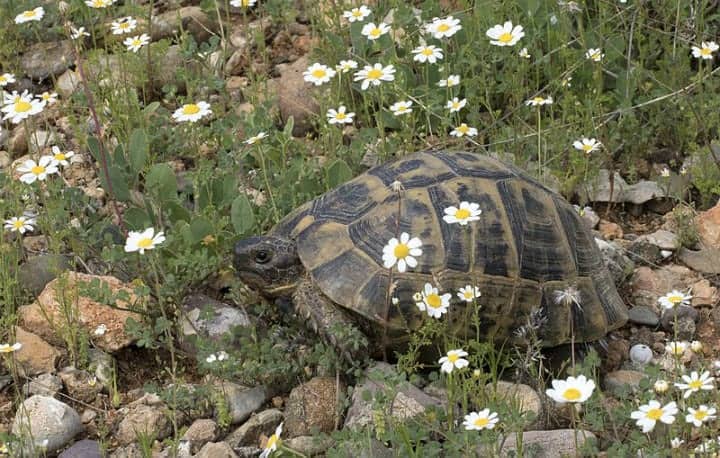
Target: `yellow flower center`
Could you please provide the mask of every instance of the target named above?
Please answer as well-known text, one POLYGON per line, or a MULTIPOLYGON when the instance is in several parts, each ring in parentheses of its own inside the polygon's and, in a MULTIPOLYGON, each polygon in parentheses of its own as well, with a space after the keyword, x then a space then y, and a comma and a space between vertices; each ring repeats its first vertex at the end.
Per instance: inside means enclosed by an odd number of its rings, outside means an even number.
POLYGON ((53 156, 55 160, 59 161, 63 161, 66 160, 66 155, 63 153, 58 153, 53 156))
POLYGON ((344 120, 346 118, 346 114, 342 112, 338 112, 336 115, 336 119, 339 120, 344 120))
POLYGON ((106 6, 105 5, 105 0, 94 0, 93 2, 93 6, 98 8, 106 6))
POLYGON ((647 418, 653 420, 657 421, 658 420, 663 416, 663 410, 659 408, 653 408, 648 411, 646 415, 647 418))
POLYGON ((694 389, 700 389, 703 385, 702 381, 698 380, 695 380, 688 383, 689 388, 694 389))
POLYGON ((192 115, 196 114, 200 112, 200 108, 198 105, 194 104, 188 104, 184 106, 182 110, 183 114, 188 115, 192 115))
POLYGON ((473 291, 472 290, 468 290, 464 292, 463 295, 465 299, 473 299, 474 297, 473 291))
POLYGON ((358 18, 362 17, 363 14, 362 13, 359 9, 353 9, 351 12, 352 16, 358 18))
POLYGON ((599 52, 595 52, 591 54, 591 58, 594 60, 599 60, 601 57, 601 53, 599 52))
POLYGON ((422 54, 429 57, 433 55, 433 50, 429 48, 425 48, 421 51, 421 55, 422 54))
POLYGON ((437 26, 437 30, 440 32, 447 32, 450 28, 450 26, 446 23, 442 23, 437 26))
POLYGON ((474 422, 474 425, 481 428, 487 426, 489 423, 489 419, 486 417, 479 417, 481 418, 477 418, 474 422))
POLYGON ((6 82, 7 80, 7 78, 5 76, 1 75, 0 76, 0 83, 6 82))
POLYGON ((19 100, 15 102, 14 107, 15 111, 20 113, 29 111, 32 107, 31 103, 27 102, 23 100, 19 100))
POLYGON ((459 356, 455 353, 451 353, 449 354, 448 355, 448 361, 454 364, 459 358, 459 356))
POLYGON ((377 27, 371 30, 370 29, 369 35, 373 37, 378 37, 382 34, 382 30, 381 29, 377 27))
POLYGON ((460 104, 459 102, 452 102, 452 108, 457 110, 458 108, 459 110, 460 104))
POLYGON ((140 46, 142 45, 142 41, 139 39, 135 39, 132 41, 132 45, 135 46, 140 46))
POLYGON ((319 68, 312 71, 312 76, 319 79, 320 78, 322 78, 326 76, 326 72, 324 69, 320 68, 319 68))
MULTIPOLYGON (((456 130, 463 134, 467 134, 469 130, 469 127, 465 124, 460 125, 462 126, 457 127, 457 129, 456 130)), ((460 209, 458 212, 459 213, 460 209)))
MULTIPOLYGON (((433 308, 437 308, 441 306, 442 305, 442 301, 439 295, 433 293, 433 294, 428 295, 426 298, 426 302, 429 307, 433 308)), ((450 355, 449 358, 453 363, 454 361, 450 355)))
POLYGON ((119 24, 118 28, 122 30, 125 30, 130 28, 130 23, 128 22, 123 22, 119 24))
POLYGON ((277 443, 279 438, 278 437, 276 434, 273 434, 267 441, 266 446, 265 444, 265 449, 270 449, 276 446, 277 443))
POLYGON ((504 32, 498 37, 498 41, 502 43, 508 43, 512 41, 513 37, 512 33, 508 32, 504 32))
POLYGON ((146 248, 151 247, 153 243, 152 239, 148 238, 143 238, 137 242, 137 246, 140 248, 146 248))
POLYGON ((682 302, 683 302, 684 297, 680 295, 669 295, 667 298, 668 301, 673 304, 676 305, 682 302))
POLYGON ((24 224, 24 222, 22 219, 18 219, 12 223, 13 227, 18 230, 22 228, 24 224))
POLYGON ((471 212, 467 209, 461 208, 455 213, 455 217, 462 220, 466 219, 471 216, 471 212))
POLYGON ((593 149, 593 145, 587 144, 583 144, 582 146, 582 150, 586 152, 586 153, 591 151, 593 149))
POLYGON ((250 2, 248 1, 250 0, 242 0, 241 2, 241 6, 246 7, 248 7, 250 2))
POLYGON ((697 410, 693 415, 695 419, 702 421, 706 418, 708 414, 707 411, 701 410, 697 410))
POLYGON ((376 80, 383 76, 383 72, 379 69, 374 68, 367 72, 367 79, 374 80, 376 80))
POLYGON ((410 248, 405 244, 401 244, 403 243, 397 245, 394 249, 394 256, 399 259, 403 259, 409 255, 410 248))
POLYGON ((706 56, 711 55, 712 53, 711 49, 706 47, 703 47, 701 50, 701 55, 706 56))
POLYGON ((538 104, 543 103, 545 99, 541 97, 535 97, 531 100, 534 102, 538 104))
POLYGON ((581 393, 578 389, 574 388, 568 388, 564 391, 563 396, 563 398, 570 401, 575 401, 581 398, 581 393))
POLYGON ((36 16, 36 14, 34 10, 31 10, 23 12, 23 16, 26 18, 32 18, 36 16))
POLYGON ((37 165, 31 168, 31 173, 35 175, 39 175, 45 172, 45 167, 43 166, 37 165))

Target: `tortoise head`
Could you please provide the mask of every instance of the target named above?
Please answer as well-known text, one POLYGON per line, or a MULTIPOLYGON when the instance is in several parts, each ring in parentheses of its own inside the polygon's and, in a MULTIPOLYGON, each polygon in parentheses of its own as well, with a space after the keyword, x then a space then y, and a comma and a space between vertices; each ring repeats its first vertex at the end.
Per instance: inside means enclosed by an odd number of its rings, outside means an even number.
POLYGON ((265 296, 273 298, 291 296, 303 273, 304 268, 297 253, 295 242, 290 239, 272 236, 261 236, 248 238, 237 242, 234 248, 234 266, 239 277, 247 285, 259 291, 265 296))

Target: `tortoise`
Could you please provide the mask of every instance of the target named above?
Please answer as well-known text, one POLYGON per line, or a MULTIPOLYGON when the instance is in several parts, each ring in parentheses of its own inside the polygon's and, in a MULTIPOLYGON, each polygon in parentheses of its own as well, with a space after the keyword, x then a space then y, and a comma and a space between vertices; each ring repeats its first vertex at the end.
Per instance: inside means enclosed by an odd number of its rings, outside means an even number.
MULTIPOLYGON (((533 314, 543 316, 537 333, 544 347, 597 340, 625 323, 628 312, 616 289, 593 238, 577 211, 562 197, 515 168, 490 157, 468 152, 434 151, 418 152, 376 167, 296 209, 277 224, 268 234, 238 241, 234 248, 234 268, 242 281, 270 299, 289 300, 314 329, 343 351, 348 350, 344 330, 354 327, 367 335, 373 350, 406 348, 410 333, 422 324, 425 314, 416 305, 417 294, 428 283, 455 297, 457 289, 471 284, 480 288, 480 339, 523 343, 522 329, 533 314), (417 265, 399 273, 397 265, 386 269, 382 253, 389 240, 404 232, 422 241, 422 255, 416 257, 417 265), (464 225, 447 223, 443 218, 444 210, 461 202, 477 203, 482 213, 477 220, 464 225)), ((447 315, 451 331, 460 336, 475 337, 478 330, 471 325, 468 302, 453 300, 447 315)))

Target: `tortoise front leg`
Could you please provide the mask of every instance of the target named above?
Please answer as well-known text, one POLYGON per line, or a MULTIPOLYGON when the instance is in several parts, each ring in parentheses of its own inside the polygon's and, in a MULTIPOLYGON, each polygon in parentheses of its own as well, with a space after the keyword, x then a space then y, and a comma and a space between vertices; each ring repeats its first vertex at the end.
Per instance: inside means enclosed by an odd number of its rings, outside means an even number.
POLYGON ((359 330, 350 315, 324 295, 310 280, 306 279, 298 285, 293 296, 293 301, 297 312, 308 321, 310 327, 338 350, 348 362, 358 361, 358 357, 367 349, 368 343, 366 336, 359 330))

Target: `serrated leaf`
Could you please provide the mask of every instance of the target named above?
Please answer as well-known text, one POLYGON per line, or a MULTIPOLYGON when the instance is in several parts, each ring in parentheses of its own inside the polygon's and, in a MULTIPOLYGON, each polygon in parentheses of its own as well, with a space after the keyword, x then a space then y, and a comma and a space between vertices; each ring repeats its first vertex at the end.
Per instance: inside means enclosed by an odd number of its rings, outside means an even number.
POLYGON ((254 212, 247 196, 241 193, 232 203, 231 208, 231 221, 237 233, 241 235, 246 233, 254 227, 255 223, 255 217, 254 212))

